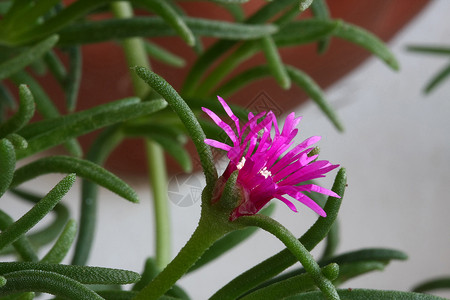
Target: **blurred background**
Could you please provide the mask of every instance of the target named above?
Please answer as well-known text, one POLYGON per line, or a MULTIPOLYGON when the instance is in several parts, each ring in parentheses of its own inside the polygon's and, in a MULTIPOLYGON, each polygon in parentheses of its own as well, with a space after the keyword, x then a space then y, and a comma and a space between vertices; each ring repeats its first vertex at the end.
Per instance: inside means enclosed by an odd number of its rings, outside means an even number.
MULTIPOLYGON (((321 157, 346 168, 348 175, 348 186, 340 214, 341 242, 338 253, 364 248, 383 247, 402 250, 410 256, 407 261, 391 263, 384 272, 374 272, 347 283, 343 287, 408 290, 421 281, 435 277, 450 274, 450 202, 447 197, 450 193, 450 81, 443 84, 426 97, 422 92, 427 81, 447 63, 446 58, 406 52, 406 46, 413 44, 446 44, 450 35, 450 1, 434 0, 388 44, 400 62, 400 72, 393 72, 377 59, 369 59, 354 71, 326 90, 327 99, 333 104, 345 125, 345 133, 338 133, 315 105, 308 103, 295 110, 301 117, 299 141, 313 135, 321 135, 321 157)), ((145 258, 153 253, 153 222, 147 183, 141 179, 126 178, 138 192, 142 203, 134 205, 120 199, 109 191, 101 190, 96 238, 89 265, 123 268, 141 272, 145 258)), ((183 279, 181 284, 194 299, 205 299, 238 274, 283 249, 283 245, 268 234, 260 232, 217 261, 183 279)), ((198 195, 201 174, 186 177, 172 177, 170 186, 173 239, 173 256, 183 246, 196 226, 200 210, 198 195), (176 195, 190 193, 192 202, 180 202, 176 195)), ((312 225, 317 216, 311 211, 299 205, 300 212, 296 214, 279 202, 273 217, 299 236, 312 225)), ((51 189, 60 177, 50 174, 29 182, 27 186, 44 193, 51 189)), ((74 218, 78 218, 79 202, 78 188, 74 187, 64 200, 72 209, 74 218)), ((12 217, 18 218, 28 209, 9 195, 3 205, 17 205, 17 211, 11 213, 12 217)), ((320 183, 330 188, 336 171, 320 183)), ((271 98, 271 90, 262 90, 265 97, 271 98)), ((322 249, 320 244, 312 254, 319 255, 322 249)), ((450 293, 437 293, 450 298, 450 293)), ((291 112, 282 110, 285 115, 291 112)))

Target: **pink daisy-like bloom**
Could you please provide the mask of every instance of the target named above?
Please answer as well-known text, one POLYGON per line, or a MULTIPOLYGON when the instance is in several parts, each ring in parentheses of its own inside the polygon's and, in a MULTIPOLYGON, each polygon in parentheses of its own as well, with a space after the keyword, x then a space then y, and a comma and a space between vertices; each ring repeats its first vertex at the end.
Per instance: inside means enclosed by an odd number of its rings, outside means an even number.
POLYGON ((256 214, 262 208, 272 199, 276 198, 282 201, 293 211, 297 212, 295 205, 284 196, 288 195, 304 204, 321 216, 326 217, 325 211, 303 192, 315 192, 339 198, 337 194, 332 191, 313 184, 301 184, 306 181, 322 177, 328 172, 338 167, 325 160, 316 160, 319 155, 309 155, 313 149, 312 145, 320 140, 319 136, 312 136, 291 149, 293 141, 298 132, 297 126, 302 117, 295 118, 295 113, 288 114, 281 133, 275 116, 271 110, 267 113, 262 112, 257 115, 249 113, 247 122, 241 127, 240 122, 223 99, 217 96, 227 114, 235 124, 236 132, 213 112, 205 107, 201 108, 218 126, 222 128, 231 140, 233 145, 229 145, 212 139, 205 139, 205 143, 213 147, 225 150, 230 161, 227 167, 216 186, 216 192, 213 198, 213 202, 219 200, 225 184, 232 173, 238 169, 238 174, 236 183, 242 192, 242 198, 240 202, 230 215, 230 220, 234 220, 240 216, 256 214), (274 127, 274 134, 271 133, 274 127))

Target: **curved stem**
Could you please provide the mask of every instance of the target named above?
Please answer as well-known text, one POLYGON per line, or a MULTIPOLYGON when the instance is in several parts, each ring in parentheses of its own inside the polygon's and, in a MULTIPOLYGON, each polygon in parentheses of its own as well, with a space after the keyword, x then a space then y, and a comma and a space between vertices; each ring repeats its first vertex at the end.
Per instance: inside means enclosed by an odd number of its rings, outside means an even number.
POLYGON ((262 215, 256 215, 252 216, 243 216, 234 221, 246 226, 257 226, 267 231, 275 236, 285 244, 285 245, 299 261, 310 275, 315 283, 328 299, 340 299, 335 287, 330 280, 323 275, 319 266, 310 253, 296 237, 287 229, 282 225, 269 217, 262 215))
MULTIPOLYGON (((159 268, 163 268, 170 261, 170 222, 168 210, 168 198, 166 190, 167 184, 167 174, 165 164, 164 152, 159 145, 150 140, 146 140, 146 150, 149 169, 149 177, 152 190, 154 207, 156 234, 156 260, 159 268)), ((121 41, 126 57, 129 66, 141 66, 150 67, 150 63, 147 56, 143 40, 139 38, 131 38, 121 41)), ((121 18, 129 18, 133 17, 133 11, 130 2, 119 1, 111 4, 112 10, 116 17, 121 18)), ((150 87, 134 72, 130 72, 135 94, 143 99, 147 96, 150 91, 150 87)))
POLYGON ((158 299, 176 283, 194 264, 213 243, 230 231, 230 227, 227 226, 207 210, 202 209, 202 216, 196 229, 189 240, 177 255, 157 277, 144 288, 139 293, 133 300, 154 300, 158 299))

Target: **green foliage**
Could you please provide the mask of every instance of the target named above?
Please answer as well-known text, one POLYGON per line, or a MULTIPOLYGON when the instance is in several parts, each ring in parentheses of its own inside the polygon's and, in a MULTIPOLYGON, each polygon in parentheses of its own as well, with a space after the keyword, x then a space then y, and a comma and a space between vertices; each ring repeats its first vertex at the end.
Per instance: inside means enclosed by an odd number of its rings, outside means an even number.
MULTIPOLYGON (((58 0, 35 1, 13 0, 0 2, 0 132, 0 197, 15 195, 31 203, 31 208, 16 221, 0 209, 0 255, 15 254, 22 262, 0 262, 0 296, 4 299, 33 299, 36 293, 44 292, 68 299, 185 299, 190 297, 174 282, 185 273, 196 270, 226 253, 252 236, 258 226, 273 234, 285 244, 285 249, 237 277, 218 291, 211 299, 278 299, 282 297, 320 299, 325 295, 329 299, 363 299, 438 299, 411 293, 365 290, 336 290, 336 286, 349 279, 376 270, 383 270, 390 260, 407 258, 403 252, 387 249, 364 249, 335 256, 339 239, 337 217, 346 185, 345 168, 339 171, 332 189, 342 198, 310 196, 326 210, 327 218, 320 218, 298 239, 279 223, 262 215, 241 218, 233 223, 220 210, 230 210, 236 200, 232 195, 237 172, 225 187, 221 209, 207 205, 218 178, 211 148, 204 143, 206 136, 225 142, 226 137, 209 121, 198 118, 202 107, 221 108, 217 101, 211 101, 216 95, 229 96, 262 78, 273 78, 285 91, 295 85, 306 93, 339 131, 343 131, 343 124, 319 85, 305 72, 286 63, 282 53, 282 47, 299 47, 317 42, 318 53, 324 53, 335 38, 343 39, 366 49, 396 71, 400 66, 388 48, 376 37, 360 27, 332 18, 325 0, 278 0, 265 3, 252 15, 246 17, 242 4, 248 0, 211 0, 229 12, 234 21, 227 21, 188 16, 177 2, 165 0, 131 0, 127 2, 78 0, 68 5, 58 0), (97 190, 99 185, 132 202, 138 202, 137 194, 126 182, 102 167, 116 147, 126 138, 144 139, 150 149, 162 149, 173 157, 186 173, 194 169, 192 156, 186 146, 189 137, 193 142, 206 178, 207 186, 202 195, 203 205, 201 224, 186 247, 179 253, 188 257, 188 264, 178 257, 161 273, 160 254, 146 260, 142 276, 132 271, 85 266, 94 241, 97 210, 97 190), (86 44, 121 41, 131 70, 136 97, 116 100, 77 112, 83 67, 82 46, 86 44), (147 56, 165 64, 179 68, 189 66, 188 73, 180 93, 160 76, 150 70, 147 56), (21 184, 48 173, 69 174, 44 196, 16 189, 21 184), (160 46, 152 38, 175 37, 194 49, 196 59, 191 67, 179 53, 160 46), (76 176, 82 177, 80 218, 76 221, 61 200, 73 185, 76 176), (64 99, 57 99, 37 76, 48 76, 58 84, 64 99), (96 131, 100 131, 84 157, 77 138, 96 131), (322 258, 317 263, 309 253, 325 237, 327 244, 322 258), (259 54, 266 60, 245 69, 241 65, 259 54), (62 144, 70 154, 66 156, 44 151, 62 144), (74 243, 75 250, 70 266, 61 264, 74 243), (307 271, 298 269, 278 275, 299 260, 307 271), (53 221, 32 230, 48 214, 54 214, 53 221), (214 38, 213 43, 204 50, 202 38, 214 38), (308 8, 312 10, 312 17, 296 18, 308 8), (116 17, 97 17, 110 8, 116 17), (133 283, 132 291, 121 290, 120 285, 133 283), (145 12, 134 18, 133 6, 145 12), (11 88, 10 82, 18 86, 19 102, 15 100, 16 88, 11 88), (49 250, 41 256, 40 248, 48 244, 49 250), (239 74, 230 76, 239 67, 239 74)), ((147 155, 153 179, 166 175, 162 152, 148 151, 147 155)), ((167 227, 171 220, 156 221, 155 232, 168 234, 155 245, 157 249, 171 237, 167 227)), ((431 91, 450 74, 448 65, 428 85, 426 91, 431 91)), ((450 53, 448 48, 416 47, 410 50, 445 55, 450 53)), ((448 287, 448 282, 443 279, 424 284, 418 290, 448 287)), ((249 111, 240 106, 230 105, 238 117, 246 119, 249 111)), ((90 86, 100 92, 108 87, 90 86)), ((163 185, 153 180, 155 190, 163 185)), ((269 214, 273 206, 269 206, 262 214, 269 214)))

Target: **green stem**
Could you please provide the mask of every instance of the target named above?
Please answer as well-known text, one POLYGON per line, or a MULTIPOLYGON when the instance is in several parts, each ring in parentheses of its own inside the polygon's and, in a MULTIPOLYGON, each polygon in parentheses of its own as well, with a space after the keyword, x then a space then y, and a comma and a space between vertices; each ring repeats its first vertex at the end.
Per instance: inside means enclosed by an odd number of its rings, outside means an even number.
POLYGON ((160 176, 166 173, 166 168, 165 161, 160 157, 164 158, 164 155, 162 147, 155 143, 147 139, 146 144, 146 149, 147 153, 150 182, 154 198, 154 213, 156 233, 156 252, 155 257, 157 266, 162 270, 170 260, 171 256, 170 250, 171 246, 170 235, 169 211, 167 195, 167 183, 166 176, 160 176))
POLYGON ((306 271, 311 276, 315 283, 324 294, 327 299, 340 299, 335 287, 329 279, 325 277, 316 261, 310 253, 300 241, 287 229, 282 225, 269 217, 262 215, 255 215, 251 216, 245 216, 238 218, 235 222, 239 223, 245 226, 257 226, 277 237, 280 241, 284 243, 285 245, 303 266, 306 271))
MULTIPOLYGON (((146 150, 149 169, 149 178, 152 189, 154 208, 154 214, 156 231, 156 259, 158 267, 164 268, 170 260, 170 222, 168 210, 168 198, 166 190, 167 186, 167 173, 165 163, 164 153, 161 147, 151 140, 146 140, 146 150)), ((122 41, 122 44, 126 57, 129 66, 143 66, 150 69, 150 63, 145 50, 145 46, 143 40, 139 38, 130 38, 122 41)), ((133 17, 133 10, 130 2, 119 1, 111 4, 112 11, 117 18, 129 18, 133 17)), ((135 72, 130 72, 135 94, 143 99, 147 96, 151 89, 135 72)))
POLYGON ((238 227, 228 221, 228 215, 223 216, 219 216, 205 204, 202 208, 202 215, 200 220, 198 226, 187 243, 180 251, 177 255, 157 277, 144 288, 139 293, 133 300, 147 300, 158 299, 166 293, 194 264, 212 244, 227 233, 238 227))

